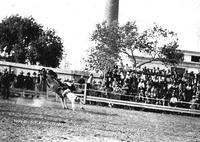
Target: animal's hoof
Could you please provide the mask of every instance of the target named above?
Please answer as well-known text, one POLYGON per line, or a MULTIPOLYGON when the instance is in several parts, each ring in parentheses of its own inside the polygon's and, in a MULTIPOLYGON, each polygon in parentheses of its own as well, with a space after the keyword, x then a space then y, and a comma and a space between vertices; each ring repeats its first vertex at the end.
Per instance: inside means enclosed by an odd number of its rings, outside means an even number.
POLYGON ((66 107, 62 108, 65 109, 69 109, 66 107))
POLYGON ((111 108, 113 107, 113 104, 111 104, 107 105, 111 108))

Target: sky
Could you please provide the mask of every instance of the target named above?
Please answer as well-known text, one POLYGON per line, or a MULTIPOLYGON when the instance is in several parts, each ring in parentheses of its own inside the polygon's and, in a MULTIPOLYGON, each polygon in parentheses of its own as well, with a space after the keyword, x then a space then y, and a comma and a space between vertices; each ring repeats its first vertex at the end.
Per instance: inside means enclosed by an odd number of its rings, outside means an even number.
MULTIPOLYGON (((92 46, 92 42, 90 41, 90 37, 95 28, 95 25, 104 21, 105 19, 105 8, 106 0, 0 0, 0 20, 11 15, 18 14, 21 16, 26 17, 31 16, 35 19, 37 23, 42 25, 46 28, 51 28, 56 30, 58 36, 62 38, 64 46, 64 50, 67 55, 63 60, 61 66, 70 69, 82 70, 84 67, 84 63, 83 58, 87 58, 87 49, 92 46)), ((197 51, 200 52, 200 1, 198 0, 120 0, 119 7, 119 18, 118 23, 123 24, 129 21, 135 21, 138 26, 140 31, 147 29, 155 23, 163 27, 173 31, 177 33, 179 40, 180 49, 185 50, 197 51)))

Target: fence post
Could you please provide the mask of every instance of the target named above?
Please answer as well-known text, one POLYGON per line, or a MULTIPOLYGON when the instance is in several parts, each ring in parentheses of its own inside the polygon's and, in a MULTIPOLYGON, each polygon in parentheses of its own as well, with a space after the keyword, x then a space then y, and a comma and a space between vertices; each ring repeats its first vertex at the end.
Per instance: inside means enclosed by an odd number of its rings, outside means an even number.
POLYGON ((46 99, 50 98, 49 97, 49 90, 47 90, 46 93, 46 99))
POLYGON ((22 92, 22 96, 25 97, 25 89, 23 89, 22 92))
POLYGON ((83 103, 86 104, 87 91, 87 84, 86 82, 84 89, 84 94, 83 98, 84 96, 83 100, 84 98, 83 103))

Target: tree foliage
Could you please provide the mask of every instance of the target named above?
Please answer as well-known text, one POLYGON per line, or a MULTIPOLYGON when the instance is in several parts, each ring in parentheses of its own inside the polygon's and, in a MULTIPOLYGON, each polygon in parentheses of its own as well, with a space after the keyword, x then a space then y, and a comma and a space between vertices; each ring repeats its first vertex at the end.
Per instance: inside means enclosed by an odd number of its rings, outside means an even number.
POLYGON ((142 63, 137 66, 140 66, 146 63, 148 63, 154 61, 160 61, 164 64, 167 65, 171 65, 173 66, 178 64, 182 62, 183 60, 184 55, 182 51, 178 49, 179 45, 178 44, 178 39, 177 34, 172 31, 167 30, 169 29, 163 29, 161 26, 155 25, 151 28, 146 30, 140 35, 139 40, 140 40, 139 47, 139 51, 146 54, 149 58, 150 56, 150 60, 142 63))
POLYGON ((114 48, 118 46, 118 44, 117 42, 119 41, 118 32, 118 27, 117 27, 113 25, 107 26, 106 22, 104 22, 104 23, 96 25, 96 29, 93 33, 91 37, 91 40, 95 42, 95 46, 90 49, 88 59, 85 61, 88 63, 88 67, 91 69, 99 70, 103 71, 105 69, 114 65, 120 58, 119 53, 119 49, 121 48, 114 48))
POLYGON ((135 22, 128 22, 124 25, 120 26, 119 24, 109 25, 105 22, 101 24, 96 24, 96 28, 91 37, 91 39, 95 45, 92 49, 89 54, 88 63, 91 67, 95 67, 96 69, 100 69, 105 68, 105 66, 109 64, 112 65, 117 62, 122 62, 122 55, 127 56, 132 62, 134 67, 139 67, 147 63, 155 61, 160 61, 166 65, 175 65, 183 61, 183 54, 181 50, 178 50, 178 40, 177 35, 173 32, 163 28, 155 24, 152 28, 148 29, 141 33, 138 32, 138 28, 135 22), (149 57, 149 60, 144 62, 138 62, 136 56, 138 52, 143 53, 147 57, 149 57), (108 58, 110 60, 104 60, 108 58))
POLYGON ((8 17, 4 18, 0 24, 0 48, 1 52, 5 52, 9 57, 10 60, 14 62, 23 63, 30 62, 28 63, 34 64, 38 63, 45 66, 56 67, 58 66, 60 61, 62 58, 63 46, 60 37, 56 36, 54 30, 46 29, 48 30, 43 30, 43 26, 39 24, 31 17, 26 17, 24 18, 18 15, 8 17))
POLYGON ((92 69, 90 70, 103 71, 108 68, 113 66, 116 62, 116 59, 112 57, 114 56, 109 56, 109 53, 107 52, 101 52, 100 50, 96 50, 93 48, 90 49, 90 54, 87 60, 85 61, 88 63, 87 68, 92 69))
POLYGON ((34 64, 38 61, 40 61, 40 64, 45 65, 43 66, 55 67, 59 66, 61 59, 63 51, 63 47, 62 43, 61 38, 56 35, 55 36, 55 31, 50 29, 45 31, 44 31, 40 37, 35 41, 31 44, 32 49, 31 47, 29 50, 28 58, 32 64, 34 64))

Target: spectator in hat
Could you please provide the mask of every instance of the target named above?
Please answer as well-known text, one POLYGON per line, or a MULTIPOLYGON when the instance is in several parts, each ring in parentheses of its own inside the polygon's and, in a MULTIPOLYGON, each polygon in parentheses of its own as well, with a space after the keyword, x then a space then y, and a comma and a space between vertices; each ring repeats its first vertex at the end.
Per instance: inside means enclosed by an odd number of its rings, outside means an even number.
POLYGON ((24 80, 25 88, 29 90, 33 90, 33 80, 31 76, 30 77, 30 72, 28 72, 27 75, 26 75, 24 80))
POLYGON ((24 81, 25 77, 24 76, 24 72, 22 70, 18 76, 17 77, 16 89, 17 88, 23 89, 24 87, 24 81))
POLYGON ((79 88, 84 89, 84 85, 86 81, 85 80, 83 76, 81 76, 77 83, 81 84, 79 86, 79 88))
POLYGON ((16 80, 16 76, 13 70, 12 70, 9 75, 10 77, 11 84, 11 88, 14 88, 15 86, 16 80))
POLYGON ((37 73, 35 72, 34 71, 32 76, 34 87, 37 82, 37 73))
POLYGON ((40 83, 41 87, 41 91, 46 91, 47 84, 46 83, 47 76, 47 72, 45 68, 42 68, 41 73, 41 77, 40 80, 41 78, 40 82, 41 84, 40 83))
POLYGON ((85 80, 83 76, 82 75, 78 81, 79 84, 85 84, 85 80))
POLYGON ((1 79, 2 83, 2 89, 3 99, 9 99, 10 93, 10 91, 11 79, 7 70, 8 69, 5 69, 1 79))
POLYGON ((93 88, 92 87, 93 77, 93 73, 92 75, 91 73, 87 81, 87 89, 93 88))

